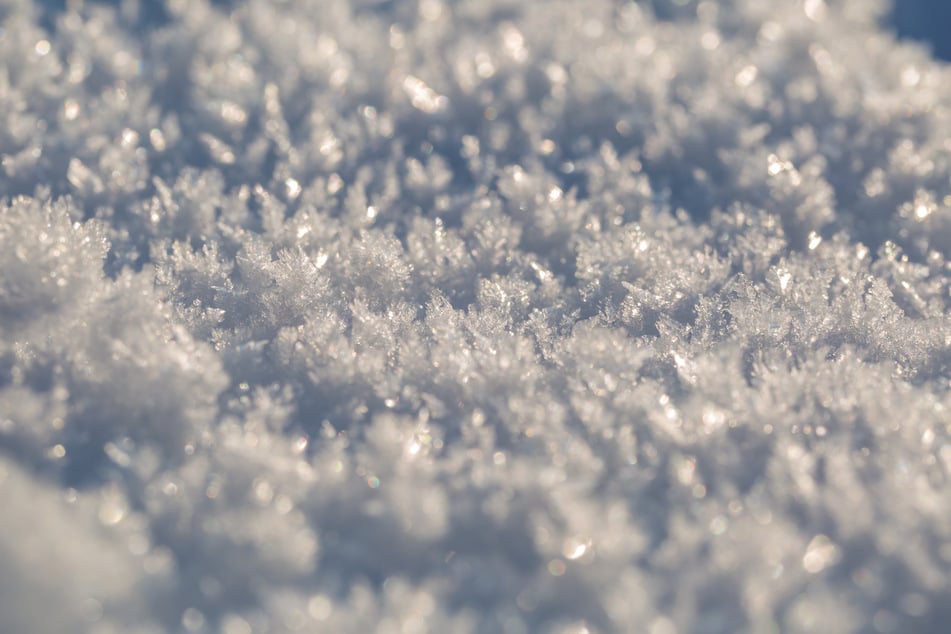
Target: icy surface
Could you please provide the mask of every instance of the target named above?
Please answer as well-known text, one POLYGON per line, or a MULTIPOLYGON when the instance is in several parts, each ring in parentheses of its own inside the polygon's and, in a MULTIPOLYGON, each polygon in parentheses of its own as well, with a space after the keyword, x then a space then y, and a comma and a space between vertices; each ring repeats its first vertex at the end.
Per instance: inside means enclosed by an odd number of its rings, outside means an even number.
POLYGON ((64 10, 25 0, 0 0, 0 607, 0 633, 528 633, 941 632, 951 620, 951 72, 919 45, 902 43, 882 24, 891 7, 879 0, 458 0, 68 1, 64 10))

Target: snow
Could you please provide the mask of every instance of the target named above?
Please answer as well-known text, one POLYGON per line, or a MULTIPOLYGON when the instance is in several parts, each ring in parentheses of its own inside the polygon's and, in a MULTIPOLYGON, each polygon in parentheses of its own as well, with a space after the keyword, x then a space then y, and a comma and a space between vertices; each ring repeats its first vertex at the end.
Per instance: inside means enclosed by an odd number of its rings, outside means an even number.
POLYGON ((15 633, 503 633, 940 632, 948 621, 951 586, 951 318, 951 75, 923 46, 899 41, 884 22, 891 6, 880 0, 612 0, 515 2, 511 0, 191 0, 45 3, 0 0, 0 502, 0 631, 15 633))

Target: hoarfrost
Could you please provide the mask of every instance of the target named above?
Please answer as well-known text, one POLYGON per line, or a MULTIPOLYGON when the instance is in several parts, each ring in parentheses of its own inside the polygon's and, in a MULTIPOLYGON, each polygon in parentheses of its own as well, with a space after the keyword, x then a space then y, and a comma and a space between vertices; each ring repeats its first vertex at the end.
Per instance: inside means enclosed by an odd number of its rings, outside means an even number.
POLYGON ((880 24, 886 5, 865 0, 588 2, 265 0, 65 3, 67 8, 10 0, 0 3, 0 529, 0 630, 7 632, 531 632, 940 631, 949 615, 951 412, 951 157, 947 69, 919 46, 897 42, 880 24))

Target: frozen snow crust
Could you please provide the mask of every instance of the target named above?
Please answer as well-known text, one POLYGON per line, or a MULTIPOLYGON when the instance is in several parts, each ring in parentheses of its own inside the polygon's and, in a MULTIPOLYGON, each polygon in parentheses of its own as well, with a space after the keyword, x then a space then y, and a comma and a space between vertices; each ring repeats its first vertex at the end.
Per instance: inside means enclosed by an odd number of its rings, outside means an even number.
POLYGON ((270 0, 77 3, 57 12, 25 0, 0 2, 0 633, 525 633, 940 632, 951 622, 951 394, 951 295, 951 74, 920 47, 897 43, 880 22, 888 7, 871 0, 763 1, 270 0))

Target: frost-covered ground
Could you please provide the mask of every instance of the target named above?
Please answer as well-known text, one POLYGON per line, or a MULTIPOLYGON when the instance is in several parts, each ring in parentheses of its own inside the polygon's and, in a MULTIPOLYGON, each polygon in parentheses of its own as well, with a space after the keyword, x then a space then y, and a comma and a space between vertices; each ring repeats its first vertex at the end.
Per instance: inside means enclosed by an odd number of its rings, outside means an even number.
POLYGON ((889 8, 880 0, 457 0, 305 0, 68 2, 65 11, 25 0, 0 0, 0 633, 523 633, 942 632, 951 620, 951 73, 919 46, 899 43, 882 24, 889 8))

